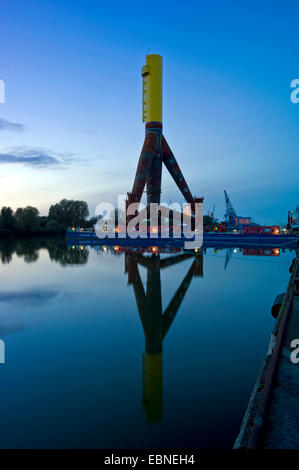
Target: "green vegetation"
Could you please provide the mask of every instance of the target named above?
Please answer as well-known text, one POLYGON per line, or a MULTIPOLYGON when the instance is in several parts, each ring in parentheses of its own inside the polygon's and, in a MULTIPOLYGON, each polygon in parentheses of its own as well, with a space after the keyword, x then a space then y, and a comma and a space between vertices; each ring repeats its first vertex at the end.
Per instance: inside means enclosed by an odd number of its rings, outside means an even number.
MULTIPOLYGON (((89 213, 88 204, 84 201, 80 201, 63 199, 58 203, 51 205, 47 216, 40 216, 38 209, 34 207, 30 206, 23 208, 18 208, 15 212, 9 207, 2 207, 0 214, 0 239, 15 237, 20 237, 40 235, 60 235, 65 234, 67 227, 81 227, 86 229, 91 228, 97 223, 99 217, 93 217, 88 219, 89 213)), ((203 221, 205 230, 211 231, 215 225, 219 224, 210 216, 205 215, 203 221)), ((116 225, 118 224, 120 215, 116 208, 114 215, 116 225)), ((170 224, 172 220, 172 212, 170 212, 170 224)))
POLYGON ((18 208, 15 212, 9 207, 2 207, 0 214, 0 238, 6 238, 39 235, 61 234, 65 233, 66 229, 71 226, 87 228, 91 228, 99 220, 95 217, 88 219, 89 211, 87 203, 83 201, 68 200, 64 199, 58 203, 50 206, 48 216, 40 216, 37 208, 30 206, 23 208, 18 208))
POLYGON ((214 227, 219 225, 218 223, 212 216, 208 215, 204 215, 203 218, 203 224, 205 231, 212 231, 214 227))

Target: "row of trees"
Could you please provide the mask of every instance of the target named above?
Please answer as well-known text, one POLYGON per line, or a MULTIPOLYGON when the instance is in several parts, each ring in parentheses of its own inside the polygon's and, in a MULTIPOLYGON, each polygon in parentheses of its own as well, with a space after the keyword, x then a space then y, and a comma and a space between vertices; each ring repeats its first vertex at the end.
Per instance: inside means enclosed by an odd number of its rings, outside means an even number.
POLYGON ((10 233, 27 233, 31 234, 38 233, 64 233, 68 226, 78 226, 87 228, 92 227, 97 221, 96 217, 88 219, 89 213, 88 204, 84 201, 79 201, 62 199, 59 203, 50 206, 48 216, 40 216, 38 209, 34 207, 30 206, 23 208, 18 208, 15 212, 9 207, 2 207, 0 214, 0 235, 4 236, 10 233))
MULTIPOLYGON (((84 201, 63 199, 57 204, 51 205, 47 216, 40 216, 38 209, 34 207, 30 206, 23 208, 18 208, 15 212, 9 207, 2 207, 0 214, 0 237, 14 233, 27 234, 44 233, 64 233, 68 227, 78 227, 90 228, 94 226, 99 218, 93 217, 89 219, 89 211, 87 203, 84 201)), ((215 224, 215 220, 209 216, 204 216, 204 226, 206 230, 211 230, 215 224)), ((118 224, 119 214, 115 209, 115 223, 118 224)))
POLYGON ((13 210, 9 207, 2 207, 0 214, 0 227, 5 230, 9 231, 13 231, 16 229, 27 231, 30 230, 35 231, 39 225, 38 217, 39 213, 37 209, 28 205, 27 207, 23 208, 18 208, 14 214, 13 210))

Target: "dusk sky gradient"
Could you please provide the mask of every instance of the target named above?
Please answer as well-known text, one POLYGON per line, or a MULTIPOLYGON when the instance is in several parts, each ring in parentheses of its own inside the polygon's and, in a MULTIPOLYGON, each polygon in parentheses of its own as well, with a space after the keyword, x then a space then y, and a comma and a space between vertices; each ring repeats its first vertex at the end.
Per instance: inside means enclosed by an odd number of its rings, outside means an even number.
MULTIPOLYGON (((0 78, 6 85, 6 102, 0 106, 0 206, 9 205, 15 209, 20 206, 34 205, 45 215, 50 205, 63 198, 87 200, 92 215, 97 202, 115 202, 117 195, 131 190, 137 164, 144 137, 144 125, 141 121, 141 68, 149 51, 163 55, 164 84, 163 119, 164 133, 181 167, 192 193, 205 198, 205 212, 216 205, 216 216, 223 220, 225 208, 223 190, 227 190, 239 215, 252 216, 257 223, 273 223, 286 222, 288 210, 299 204, 298 174, 299 104, 292 104, 290 82, 299 76, 299 2, 295 0, 234 1, 140 2, 76 0, 2 0, 0 4, 0 41, 1 47, 0 78)), ((164 167, 162 182, 162 200, 166 202, 183 200, 164 167)))

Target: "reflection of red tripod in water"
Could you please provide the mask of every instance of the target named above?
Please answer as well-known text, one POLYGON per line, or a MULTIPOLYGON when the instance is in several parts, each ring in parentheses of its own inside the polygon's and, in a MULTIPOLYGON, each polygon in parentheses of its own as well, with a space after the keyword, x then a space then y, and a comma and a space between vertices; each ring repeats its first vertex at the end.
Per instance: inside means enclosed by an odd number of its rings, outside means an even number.
POLYGON ((158 421, 162 419, 163 384, 162 367, 162 349, 163 341, 179 309, 193 277, 203 277, 203 255, 199 254, 195 256, 190 254, 182 254, 167 258, 161 259, 159 254, 146 257, 140 254, 125 253, 125 270, 128 274, 128 283, 133 285, 137 305, 140 318, 145 336, 146 346, 146 350, 143 356, 143 403, 148 421, 158 421), (162 305, 160 270, 176 264, 191 257, 195 258, 186 275, 163 314, 162 305), (139 271, 138 264, 147 268, 147 283, 145 292, 139 271))

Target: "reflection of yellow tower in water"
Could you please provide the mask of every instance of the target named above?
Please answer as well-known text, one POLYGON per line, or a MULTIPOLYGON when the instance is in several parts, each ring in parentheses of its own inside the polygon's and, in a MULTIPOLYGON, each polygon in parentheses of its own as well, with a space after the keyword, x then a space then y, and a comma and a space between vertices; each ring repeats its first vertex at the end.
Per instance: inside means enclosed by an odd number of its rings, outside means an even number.
POLYGON ((178 311, 191 282, 192 278, 198 276, 203 277, 203 257, 201 253, 195 256, 188 254, 182 254, 162 259, 159 254, 151 257, 146 257, 142 255, 127 253, 125 258, 126 268, 128 275, 128 283, 133 285, 137 306, 145 337, 145 352, 143 356, 143 404, 148 421, 158 421, 162 419, 163 409, 163 384, 162 353, 163 341, 178 311), (182 282, 165 311, 162 310, 162 303, 160 270, 176 264, 191 257, 195 258, 182 282), (144 266, 147 270, 147 283, 145 292, 139 271, 138 264, 144 266))

